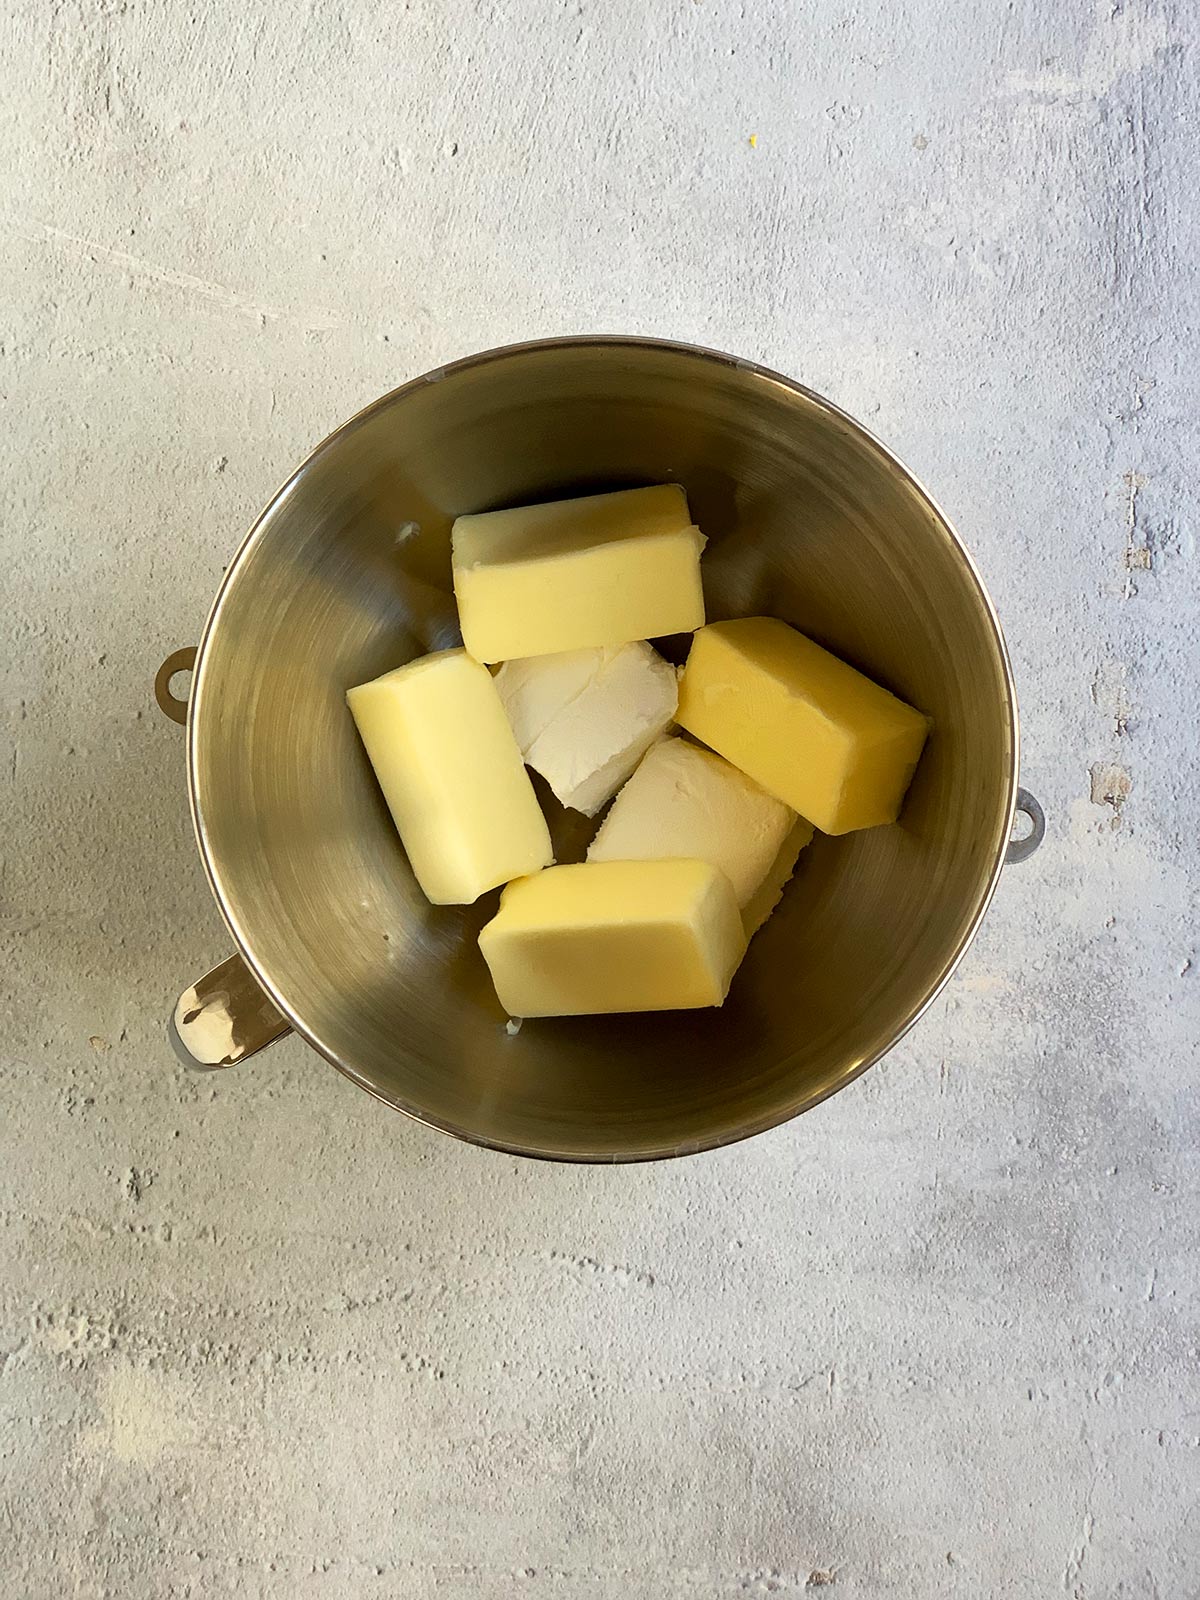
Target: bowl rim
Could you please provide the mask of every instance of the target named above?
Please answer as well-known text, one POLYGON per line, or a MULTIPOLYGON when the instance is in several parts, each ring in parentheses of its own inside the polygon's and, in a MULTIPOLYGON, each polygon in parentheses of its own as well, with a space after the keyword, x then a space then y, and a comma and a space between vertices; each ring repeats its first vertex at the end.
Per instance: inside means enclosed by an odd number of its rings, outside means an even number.
POLYGON ((299 464, 256 516, 224 573, 200 637, 188 705, 186 749, 189 806, 198 847, 208 884, 235 945, 255 980, 302 1039, 349 1080, 383 1104, 466 1143, 513 1156, 577 1164, 612 1165, 672 1159, 727 1147, 790 1122, 854 1082, 893 1048, 925 1014, 945 988, 973 940, 998 886, 1015 817, 1020 758, 1019 710, 1011 662, 997 610, 971 554, 938 501, 898 456, 862 423, 826 397, 768 366, 707 347, 663 338, 613 334, 550 337, 497 346, 434 368, 385 393, 335 428, 299 464), (833 1085, 797 1097, 780 1110, 697 1139, 645 1150, 611 1151, 534 1147, 493 1139, 386 1092, 328 1046, 291 1005, 258 960, 229 903, 211 854, 198 794, 197 714, 203 701, 208 648, 232 588, 275 511, 333 446, 381 411, 429 385, 521 354, 599 348, 653 350, 745 372, 764 384, 805 400, 850 430, 923 500, 960 556, 965 575, 974 584, 990 627, 1002 678, 1011 757, 1001 823, 993 842, 995 859, 961 937, 922 998, 901 1017, 884 1045, 849 1065, 833 1085))

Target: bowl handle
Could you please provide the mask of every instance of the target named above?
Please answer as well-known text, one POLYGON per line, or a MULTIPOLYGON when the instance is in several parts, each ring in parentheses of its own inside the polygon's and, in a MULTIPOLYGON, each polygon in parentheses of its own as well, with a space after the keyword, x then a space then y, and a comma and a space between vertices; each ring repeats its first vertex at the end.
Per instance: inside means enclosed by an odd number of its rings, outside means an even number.
POLYGON ((192 1070, 209 1071, 233 1066, 292 1031, 289 1024, 251 975, 241 956, 235 954, 202 977, 181 994, 168 1025, 168 1036, 177 1055, 184 1065, 192 1070))
MULTIPOLYGON (((207 973, 181 994, 168 1023, 168 1036, 178 1058, 189 1070, 210 1071, 233 1066, 292 1031, 290 1025, 257 983, 242 958, 235 954, 207 973)), ((161 712, 180 725, 187 724, 188 700, 175 694, 170 687, 174 674, 192 671, 198 653, 195 647, 185 647, 171 653, 159 667, 153 691, 161 712)))
POLYGON ((1025 861, 1038 849, 1044 837, 1046 824, 1043 808, 1034 795, 1024 787, 1018 787, 1015 805, 1016 812, 1025 816, 1030 822, 1030 831, 1023 837, 1010 839, 1005 854, 1005 864, 1010 865, 1025 861))
POLYGON ((178 673, 191 672, 194 667, 197 654, 197 647, 189 646, 172 652, 163 662, 156 675, 154 691, 156 701, 162 713, 180 725, 185 725, 187 720, 187 699, 178 697, 170 688, 172 678, 178 673))

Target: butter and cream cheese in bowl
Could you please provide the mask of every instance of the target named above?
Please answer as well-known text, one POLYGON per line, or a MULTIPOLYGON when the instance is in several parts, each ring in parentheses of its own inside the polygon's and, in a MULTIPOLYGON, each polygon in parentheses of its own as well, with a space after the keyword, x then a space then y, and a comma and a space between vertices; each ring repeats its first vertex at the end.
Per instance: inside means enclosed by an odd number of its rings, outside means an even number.
MULTIPOLYGON (((779 1124, 848 1083, 897 1040, 946 982, 980 922, 1006 857, 1017 798, 1017 715, 1012 678, 998 620, 969 557, 933 501, 886 449, 836 407, 776 374, 712 352, 654 341, 609 338, 554 341, 486 353, 405 385, 338 430, 296 473, 255 524, 224 579, 199 648, 187 716, 189 788, 201 855, 237 954, 185 993, 172 1025, 180 1050, 207 1066, 228 1065, 291 1027, 345 1074, 387 1104, 478 1144, 558 1159, 619 1161, 675 1155, 717 1146, 779 1124), (748 618, 779 622, 848 665, 934 726, 897 822, 863 828, 852 786, 838 779, 847 809, 825 815, 778 907, 750 941, 723 1006, 512 1020, 480 955, 480 931, 495 920, 510 948, 563 913, 557 874, 628 869, 622 861, 540 869, 548 858, 583 864, 596 824, 553 798, 550 782, 577 798, 566 739, 530 811, 516 777, 529 753, 502 740, 476 668, 555 652, 563 637, 538 597, 534 558, 557 533, 494 560, 503 532, 450 549, 456 520, 485 524, 495 511, 650 487, 661 488, 655 558, 633 594, 621 539, 594 540, 588 579, 611 612, 627 607, 636 641, 706 626, 720 650, 737 654, 742 710, 721 707, 685 669, 676 719, 688 735, 771 791, 771 756, 742 748, 765 659, 777 677, 773 640, 720 632, 748 618), (443 664, 412 670, 432 697, 418 715, 456 730, 460 749, 489 750, 487 791, 452 801, 428 794, 426 859, 409 862, 346 703, 346 693, 448 651, 443 664), (439 860, 438 807, 460 806, 474 843, 458 859, 439 860), (499 851, 485 809, 490 801, 521 818, 519 861, 499 851), (702 616, 685 580, 700 563, 702 616), (421 880, 447 875, 431 905, 421 880), (511 890, 468 891, 521 874, 511 890), (670 589, 675 611, 645 610, 670 589)), ((656 893, 671 908, 672 954, 653 961, 698 997, 716 990, 747 931, 747 909, 726 870, 665 862, 656 893)), ((911 722, 875 742, 898 771, 918 733, 911 722)), ((589 877, 593 930, 614 919, 598 879, 589 877)), ((625 783, 636 732, 599 788, 625 783)), ((634 994, 637 944, 624 932, 623 971, 634 994)), ((822 769, 833 774, 848 745, 831 734, 822 769)), ((831 728, 844 709, 835 684, 822 716, 831 728)))

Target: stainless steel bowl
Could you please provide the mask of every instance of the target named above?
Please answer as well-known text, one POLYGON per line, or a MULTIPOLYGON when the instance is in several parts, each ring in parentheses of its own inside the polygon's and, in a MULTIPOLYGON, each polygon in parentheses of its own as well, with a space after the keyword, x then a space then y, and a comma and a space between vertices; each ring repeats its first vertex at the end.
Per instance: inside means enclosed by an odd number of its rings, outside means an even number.
MULTIPOLYGON (((187 712, 189 789, 200 852, 239 953, 182 996, 172 1029, 191 1063, 227 1066, 292 1027, 347 1076, 391 1106, 466 1139, 526 1155, 608 1162, 667 1156, 718 1146, 786 1121, 850 1082, 903 1035, 945 983, 979 924, 1007 854, 1017 795, 1017 717, 1012 677, 998 621, 973 564, 936 505, 885 447, 829 402, 758 366, 692 347, 626 338, 581 338, 495 350, 430 374, 381 399, 323 443, 266 508, 231 565, 202 636, 187 712), (710 544, 703 563, 710 619, 769 612, 785 618, 933 717, 936 725, 899 824, 835 839, 817 836, 777 914, 755 940, 722 1010, 528 1023, 511 1033, 475 944, 496 897, 463 909, 430 907, 417 889, 344 705, 345 688, 457 638, 447 536, 458 513, 664 479, 681 481, 710 544)), ((159 703, 183 720, 167 680, 186 655, 163 664, 159 703)), ((568 848, 575 822, 560 812, 554 831, 568 848)))

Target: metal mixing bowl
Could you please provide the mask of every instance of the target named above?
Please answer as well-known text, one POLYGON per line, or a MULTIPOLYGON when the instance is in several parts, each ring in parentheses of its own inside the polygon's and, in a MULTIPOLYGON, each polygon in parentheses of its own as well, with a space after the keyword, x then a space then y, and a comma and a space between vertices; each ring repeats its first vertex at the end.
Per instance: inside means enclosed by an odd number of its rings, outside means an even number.
MULTIPOLYGON (((889 452, 839 409, 786 379, 745 362, 687 346, 620 338, 581 338, 496 350, 427 375, 380 400, 327 439, 279 493, 251 531, 226 576, 200 645, 187 715, 189 787, 199 846, 214 892, 240 952, 182 996, 172 1029, 189 1062, 227 1066, 292 1027, 347 1076, 391 1106, 476 1143, 549 1158, 607 1161, 669 1156, 721 1145, 779 1124, 844 1086, 894 1044, 943 986, 979 924, 1007 854, 1017 794, 1017 718, 1012 677, 998 621, 971 561, 936 505, 889 452), (709 542, 703 571, 710 619, 765 612, 783 617, 934 718, 935 727, 899 824, 812 843, 776 915, 753 943, 723 1009, 526 1023, 515 1033, 497 1002, 475 940, 497 897, 466 908, 431 907, 416 886, 344 704, 345 688, 456 639, 448 529, 458 513, 667 479, 681 482, 709 542)), ((558 811, 551 820, 562 848, 580 848, 579 820, 558 811)), ((187 654, 163 664, 159 703, 183 718, 166 680, 187 654)))

